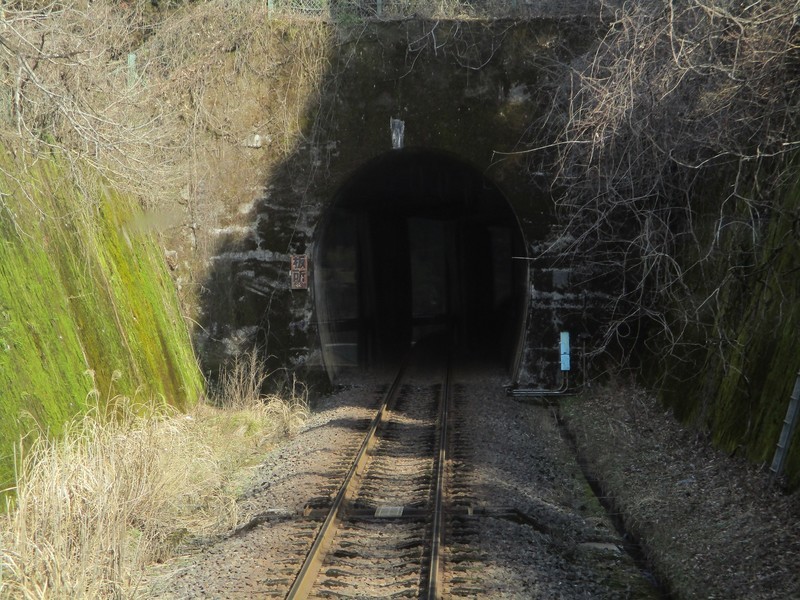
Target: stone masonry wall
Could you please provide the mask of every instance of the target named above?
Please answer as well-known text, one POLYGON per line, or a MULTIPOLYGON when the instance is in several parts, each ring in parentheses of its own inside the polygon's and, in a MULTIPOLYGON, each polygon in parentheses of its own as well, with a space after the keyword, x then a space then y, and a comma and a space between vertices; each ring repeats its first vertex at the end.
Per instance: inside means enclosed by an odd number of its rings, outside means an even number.
MULTIPOLYGON (((314 323, 314 290, 290 291, 288 271, 290 254, 313 254, 316 233, 337 190, 361 164, 392 149, 390 119, 401 119, 405 125, 404 146, 448 152, 483 172, 500 187, 518 217, 531 257, 539 257, 553 237, 552 203, 547 189, 539 188, 516 151, 525 150, 532 143, 547 143, 532 125, 549 109, 548 92, 550 66, 568 60, 590 42, 591 25, 580 19, 543 20, 475 22, 408 21, 370 24, 349 31, 331 26, 328 71, 317 97, 310 100, 303 123, 303 138, 286 160, 264 175, 263 186, 251 197, 234 198, 219 210, 218 223, 195 234, 204 237, 208 255, 202 275, 196 343, 206 371, 212 374, 226 358, 259 343, 275 368, 320 370, 319 344, 314 323)), ((558 386, 558 331, 567 327, 576 335, 592 326, 590 312, 599 294, 583 285, 573 266, 560 264, 556 253, 530 262, 530 300, 525 347, 517 375, 522 385, 558 386)), ((253 153, 270 151, 268 142, 255 135, 248 142, 253 153)))

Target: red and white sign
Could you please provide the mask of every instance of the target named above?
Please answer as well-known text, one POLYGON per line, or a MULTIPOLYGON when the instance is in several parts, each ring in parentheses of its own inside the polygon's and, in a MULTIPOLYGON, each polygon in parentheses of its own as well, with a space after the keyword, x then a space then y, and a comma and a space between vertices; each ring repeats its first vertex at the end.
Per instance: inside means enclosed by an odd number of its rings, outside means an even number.
POLYGON ((291 289, 308 289, 308 255, 291 255, 290 260, 290 271, 291 289))

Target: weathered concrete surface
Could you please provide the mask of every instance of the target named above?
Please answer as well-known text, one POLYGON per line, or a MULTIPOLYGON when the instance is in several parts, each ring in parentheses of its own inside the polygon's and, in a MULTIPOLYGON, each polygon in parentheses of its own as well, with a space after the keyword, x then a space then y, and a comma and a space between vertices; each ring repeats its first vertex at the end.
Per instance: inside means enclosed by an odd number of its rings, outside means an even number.
MULTIPOLYGON (((543 20, 479 22, 409 21, 368 24, 344 31, 332 25, 329 70, 319 94, 307 107, 303 124, 304 138, 289 158, 266 176, 263 193, 254 198, 242 198, 221 217, 219 226, 205 233, 215 240, 205 278, 196 342, 205 367, 211 373, 227 355, 260 342, 277 367, 320 369, 321 365, 314 309, 314 290, 292 291, 289 286, 289 255, 313 254, 324 215, 336 193, 352 173, 369 160, 391 150, 390 118, 402 119, 405 124, 405 146, 446 152, 473 166, 497 184, 518 217, 530 256, 535 259, 547 248, 553 222, 552 203, 547 190, 539 188, 518 151, 549 141, 537 129, 537 121, 548 111, 552 66, 569 60, 592 41, 593 24, 581 19, 543 20)), ((558 385, 558 329, 572 329, 573 336, 590 327, 593 292, 587 289, 574 265, 561 265, 550 255, 530 263, 530 310, 523 359, 515 375, 522 384, 558 385)), ((265 140, 250 144, 256 153, 265 140)))

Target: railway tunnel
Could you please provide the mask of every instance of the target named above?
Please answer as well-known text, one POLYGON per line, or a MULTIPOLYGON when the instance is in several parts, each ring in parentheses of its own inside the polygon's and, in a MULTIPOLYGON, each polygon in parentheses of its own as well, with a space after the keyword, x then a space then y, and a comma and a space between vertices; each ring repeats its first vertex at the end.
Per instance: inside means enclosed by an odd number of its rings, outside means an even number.
POLYGON ((558 234, 546 160, 529 149, 549 146, 548 130, 536 126, 551 108, 547 94, 552 60, 565 60, 589 42, 583 22, 555 20, 441 22, 414 20, 371 22, 356 36, 344 36, 330 49, 330 71, 302 120, 306 129, 288 155, 275 162, 280 154, 275 142, 250 142, 270 139, 268 126, 257 122, 242 148, 220 150, 231 178, 238 178, 243 167, 269 162, 253 198, 229 194, 227 187, 203 198, 214 213, 214 226, 186 240, 200 250, 211 249, 200 287, 195 343, 209 377, 241 353, 257 346, 273 371, 328 385, 343 368, 389 365, 411 345, 439 337, 460 352, 503 367, 511 384, 548 388, 560 386, 560 333, 571 332, 576 336, 591 326, 594 291, 582 283, 593 279, 549 250, 558 234), (404 149, 395 149, 393 122, 404 123, 404 149), (295 286, 294 258, 308 269, 295 286))
POLYGON ((497 185, 469 164, 448 153, 426 149, 388 151, 360 167, 339 188, 321 222, 314 260, 315 304, 323 361, 331 377, 343 368, 380 366, 396 362, 411 345, 436 339, 453 347, 458 352, 511 368, 517 358, 526 304, 527 268, 519 257, 525 255, 525 244, 517 217, 497 185))

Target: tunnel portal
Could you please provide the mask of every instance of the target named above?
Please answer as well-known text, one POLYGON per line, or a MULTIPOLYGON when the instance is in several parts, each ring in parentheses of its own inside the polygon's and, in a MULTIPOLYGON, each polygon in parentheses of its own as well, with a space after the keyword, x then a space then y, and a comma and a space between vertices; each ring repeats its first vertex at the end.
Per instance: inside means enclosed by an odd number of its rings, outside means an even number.
POLYGON ((511 258, 526 255, 524 240, 515 214, 497 186, 471 166, 448 154, 424 150, 396 150, 375 158, 354 172, 336 194, 322 223, 314 258, 315 305, 324 364, 331 378, 342 368, 382 366, 396 362, 412 344, 439 339, 461 352, 503 364, 512 371, 521 340, 527 281, 525 261, 511 258))

